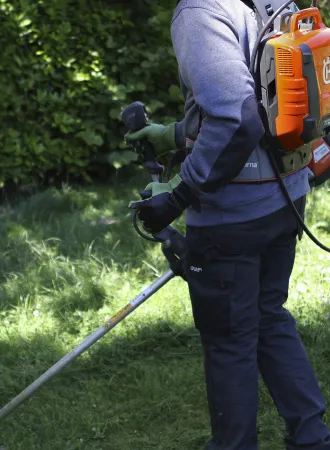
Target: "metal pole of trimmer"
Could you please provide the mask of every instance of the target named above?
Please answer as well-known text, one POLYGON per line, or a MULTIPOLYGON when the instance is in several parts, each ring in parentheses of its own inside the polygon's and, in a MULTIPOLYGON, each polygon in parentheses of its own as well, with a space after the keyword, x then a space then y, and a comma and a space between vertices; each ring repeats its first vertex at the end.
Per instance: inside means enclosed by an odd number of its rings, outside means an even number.
POLYGON ((142 304, 172 279, 176 276, 173 271, 169 270, 152 284, 140 293, 134 300, 129 303, 111 318, 107 321, 81 343, 49 369, 29 386, 18 395, 0 410, 0 421, 4 419, 25 401, 29 398, 39 389, 52 378, 63 370, 67 366, 93 345, 142 304))
MULTIPOLYGON (((54 365, 0 410, 0 421, 6 417, 45 384, 99 340, 171 280, 176 276, 180 276, 185 279, 184 271, 182 265, 182 260, 185 250, 185 238, 176 230, 168 226, 166 229, 159 233, 153 238, 154 242, 161 242, 163 252, 168 261, 171 268, 163 275, 147 288, 140 293, 134 300, 129 303, 69 353, 54 365)), ((145 168, 152 177, 154 181, 161 182, 164 168, 158 163, 152 145, 146 140, 134 144, 134 148, 141 157, 145 168)), ((148 125, 148 119, 144 105, 140 102, 135 102, 124 109, 122 116, 126 126, 131 131, 137 131, 148 125)))

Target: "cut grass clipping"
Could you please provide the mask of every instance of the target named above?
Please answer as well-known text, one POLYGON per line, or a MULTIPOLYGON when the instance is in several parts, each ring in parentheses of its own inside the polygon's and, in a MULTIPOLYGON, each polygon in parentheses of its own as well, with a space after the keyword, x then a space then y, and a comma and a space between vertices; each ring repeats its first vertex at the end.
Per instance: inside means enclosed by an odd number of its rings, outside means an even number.
MULTIPOLYGON (((62 191, 48 190, 16 205, 3 207, 1 212, 0 333, 0 399, 2 406, 33 381, 154 280, 168 268, 158 245, 148 243, 137 236, 131 224, 131 214, 127 209, 128 201, 137 197, 142 183, 149 180, 138 175, 129 186, 119 180, 109 186, 80 189, 65 187, 62 191)), ((200 450, 209 436, 209 423, 204 385, 202 358, 198 335, 193 326, 190 302, 186 284, 176 278, 81 357, 45 386, 31 399, 0 424, 0 441, 10 450, 147 450, 200 450)), ((328 367, 330 353, 329 306, 330 256, 316 247, 306 236, 299 245, 288 306, 298 320, 299 329, 315 369, 326 399, 330 401, 330 374, 328 367)), ((267 450, 283 449, 282 436, 283 426, 269 396, 261 383, 259 425, 260 448, 267 450)), ((330 245, 330 193, 326 186, 309 194, 307 220, 312 229, 325 244, 330 245)))

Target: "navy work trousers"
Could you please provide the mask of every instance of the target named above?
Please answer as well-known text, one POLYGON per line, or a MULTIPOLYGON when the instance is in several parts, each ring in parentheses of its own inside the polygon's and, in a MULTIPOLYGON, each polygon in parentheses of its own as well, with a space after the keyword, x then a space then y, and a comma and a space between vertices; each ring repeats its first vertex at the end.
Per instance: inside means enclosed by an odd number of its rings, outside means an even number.
MULTIPOLYGON (((322 420, 325 410, 325 403, 303 345, 297 332, 294 318, 283 306, 288 296, 289 281, 294 263, 296 242, 299 228, 292 210, 288 206, 272 214, 254 221, 230 225, 200 228, 187 227, 188 252, 186 262, 186 271, 196 328, 200 331, 205 359, 205 374, 214 446, 209 447, 216 450, 257 450, 256 422, 258 407, 258 373, 260 372, 280 414, 285 420, 287 432, 285 440, 287 450, 330 450, 330 433, 322 420)), ((305 197, 296 202, 297 209, 304 212, 305 197)))

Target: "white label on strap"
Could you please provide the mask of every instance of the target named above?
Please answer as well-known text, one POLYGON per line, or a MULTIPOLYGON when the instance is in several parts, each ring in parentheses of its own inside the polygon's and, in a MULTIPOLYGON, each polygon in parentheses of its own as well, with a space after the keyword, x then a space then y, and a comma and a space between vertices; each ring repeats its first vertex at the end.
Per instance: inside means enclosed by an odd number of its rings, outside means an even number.
POLYGON ((330 149, 329 148, 326 144, 322 144, 314 150, 314 162, 317 163, 326 155, 329 153, 330 153, 330 149))

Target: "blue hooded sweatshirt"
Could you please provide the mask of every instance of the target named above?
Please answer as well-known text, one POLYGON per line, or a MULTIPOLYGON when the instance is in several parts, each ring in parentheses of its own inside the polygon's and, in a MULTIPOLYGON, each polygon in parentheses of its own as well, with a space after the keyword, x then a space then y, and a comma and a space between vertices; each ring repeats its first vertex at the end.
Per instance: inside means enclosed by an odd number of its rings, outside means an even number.
MULTIPOLYGON (((171 28, 172 41, 178 64, 182 90, 186 102, 184 119, 176 125, 176 138, 178 147, 183 149, 186 137, 196 136, 193 151, 185 160, 181 167, 181 175, 184 181, 194 189, 202 192, 199 206, 188 208, 186 218, 187 225, 201 227, 249 221, 269 214, 284 207, 287 202, 277 180, 255 183, 235 183, 231 182, 241 171, 255 148, 259 145, 264 132, 263 126, 259 116, 254 81, 248 69, 252 52, 258 33, 258 24, 255 12, 240 0, 181 0, 174 13, 171 28), (203 112, 203 119, 199 130, 200 108, 203 112)), ((309 191, 308 173, 310 169, 306 168, 284 178, 292 200, 296 200, 309 191)))

